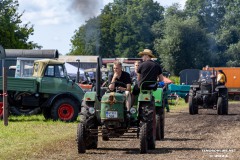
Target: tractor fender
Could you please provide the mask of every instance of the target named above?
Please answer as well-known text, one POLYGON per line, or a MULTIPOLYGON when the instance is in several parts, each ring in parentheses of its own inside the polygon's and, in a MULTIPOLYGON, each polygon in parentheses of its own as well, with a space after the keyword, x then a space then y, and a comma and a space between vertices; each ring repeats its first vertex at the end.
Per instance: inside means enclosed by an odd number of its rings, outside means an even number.
POLYGON ((149 94, 142 94, 140 93, 138 97, 138 100, 139 102, 143 101, 147 102, 146 101, 148 102, 152 100, 152 96, 149 94))
POLYGON ((86 92, 84 95, 82 102, 83 101, 91 101, 95 102, 96 100, 96 92, 86 92))
POLYGON ((48 99, 48 100, 44 105, 44 107, 51 107, 56 101, 57 100, 61 98, 69 98, 73 100, 77 103, 78 103, 79 109, 81 105, 81 103, 74 94, 73 94, 69 92, 64 92, 66 93, 60 93, 53 96, 48 99))

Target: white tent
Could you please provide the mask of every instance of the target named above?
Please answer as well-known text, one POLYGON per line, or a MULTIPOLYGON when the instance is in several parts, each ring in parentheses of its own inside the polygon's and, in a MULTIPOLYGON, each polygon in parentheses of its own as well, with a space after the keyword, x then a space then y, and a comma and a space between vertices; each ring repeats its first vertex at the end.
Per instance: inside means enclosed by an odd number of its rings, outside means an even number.
MULTIPOLYGON (((77 74, 78 70, 78 68, 68 63, 65 63, 65 66, 68 74, 77 74)), ((80 74, 84 75, 82 74, 84 74, 84 70, 80 68, 79 70, 80 74)))

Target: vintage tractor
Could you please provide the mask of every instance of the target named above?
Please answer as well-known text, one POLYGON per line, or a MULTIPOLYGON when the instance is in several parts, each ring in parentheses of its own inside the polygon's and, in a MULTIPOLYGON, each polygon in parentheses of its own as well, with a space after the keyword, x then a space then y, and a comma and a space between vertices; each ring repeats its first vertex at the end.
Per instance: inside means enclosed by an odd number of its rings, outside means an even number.
POLYGON ((198 110, 199 108, 206 109, 217 109, 217 114, 222 115, 227 115, 228 113, 228 92, 227 88, 223 85, 217 85, 216 80, 216 71, 214 70, 203 70, 201 71, 200 72, 200 76, 199 80, 192 85, 191 85, 189 93, 189 100, 188 98, 189 106, 189 112, 191 115, 196 114, 198 114, 198 110))
POLYGON ((142 90, 138 98, 138 105, 131 108, 130 113, 132 115, 128 116, 125 103, 126 103, 125 93, 117 90, 113 91, 107 90, 106 93, 100 92, 106 88, 100 88, 100 81, 101 77, 100 66, 100 58, 98 58, 98 65, 96 75, 96 92, 86 92, 83 99, 81 112, 80 113, 80 123, 78 124, 77 135, 77 139, 78 153, 85 153, 86 149, 97 148, 98 138, 98 133, 101 133, 102 137, 102 140, 107 140, 110 138, 118 137, 129 131, 134 134, 138 136, 140 140, 140 153, 146 153, 148 149, 154 149, 155 145, 156 127, 154 98, 152 94, 152 90, 156 87, 150 84, 147 89, 142 90))

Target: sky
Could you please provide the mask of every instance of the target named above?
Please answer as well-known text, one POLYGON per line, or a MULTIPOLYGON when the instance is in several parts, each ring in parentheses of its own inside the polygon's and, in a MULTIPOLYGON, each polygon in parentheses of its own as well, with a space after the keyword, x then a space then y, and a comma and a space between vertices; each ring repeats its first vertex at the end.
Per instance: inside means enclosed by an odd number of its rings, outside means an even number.
MULTIPOLYGON (((30 36, 29 40, 39 44, 44 47, 41 49, 56 49, 63 55, 70 52, 71 47, 71 43, 70 41, 74 34, 74 31, 78 29, 81 25, 85 24, 85 21, 92 17, 99 15, 105 4, 106 5, 114 0, 18 0, 19 4, 18 13, 24 12, 21 18, 23 24, 30 23, 34 28, 34 35, 30 36)), ((165 7, 171 6, 174 3, 179 3, 183 7, 186 0, 155 0, 161 5, 165 7)))

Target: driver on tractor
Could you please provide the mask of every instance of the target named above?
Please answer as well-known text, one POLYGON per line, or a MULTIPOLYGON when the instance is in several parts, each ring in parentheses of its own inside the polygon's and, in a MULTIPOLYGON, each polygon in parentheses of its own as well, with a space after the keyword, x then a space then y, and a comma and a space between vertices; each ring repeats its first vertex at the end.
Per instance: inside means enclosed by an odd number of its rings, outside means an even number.
POLYGON ((112 92, 116 87, 118 91, 119 90, 124 92, 126 97, 126 104, 127 112, 129 113, 131 106, 131 81, 130 74, 124 71, 122 71, 122 63, 118 61, 115 61, 113 66, 114 74, 109 76, 110 83, 109 88, 112 92), (125 84, 125 86, 122 84, 123 82, 125 84), (122 83, 116 83, 118 82, 122 82, 122 83))
MULTIPOLYGON (((143 62, 140 65, 137 72, 138 72, 138 76, 137 78, 138 84, 135 85, 133 89, 132 96, 132 100, 134 101, 136 94, 137 96, 140 92, 140 88, 139 88, 142 83, 146 81, 159 81, 159 82, 163 81, 163 78, 161 66, 155 62, 150 59, 155 57, 152 53, 152 51, 148 49, 144 49, 144 51, 140 52, 138 55, 142 57, 143 62)), ((134 104, 133 102, 132 105, 134 104)))

